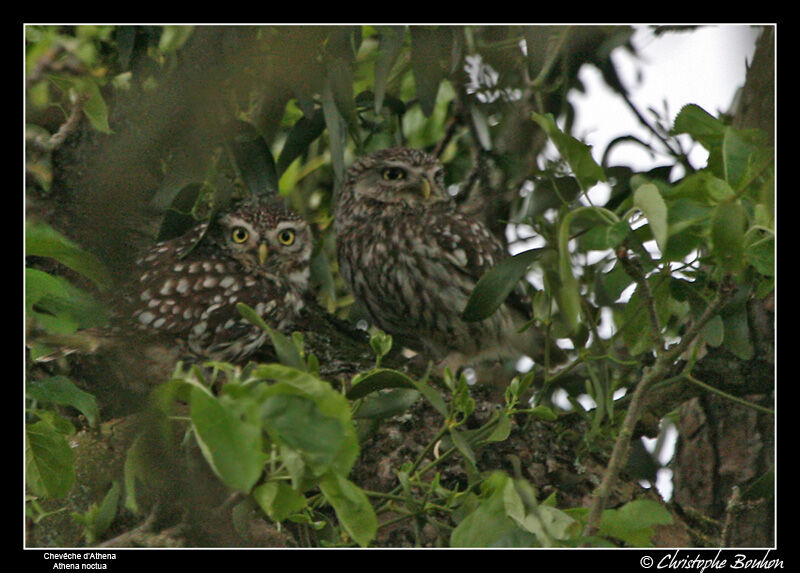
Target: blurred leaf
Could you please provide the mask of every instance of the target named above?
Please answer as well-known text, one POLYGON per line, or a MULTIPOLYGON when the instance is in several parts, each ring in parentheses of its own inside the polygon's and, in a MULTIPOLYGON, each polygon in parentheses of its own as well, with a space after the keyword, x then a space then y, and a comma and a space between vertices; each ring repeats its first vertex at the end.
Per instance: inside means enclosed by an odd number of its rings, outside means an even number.
POLYGON ((267 482, 256 487, 253 491, 253 497, 265 513, 269 516, 271 520, 278 523, 284 521, 292 515, 304 509, 307 505, 307 500, 302 494, 285 482, 282 481, 278 482, 267 482))
POLYGON ((465 459, 474 467, 476 463, 476 457, 474 452, 468 441, 461 432, 460 432, 452 426, 448 428, 449 436, 452 440, 454 445, 465 459))
POLYGON ((61 334, 71 334, 80 328, 104 325, 106 318, 104 308, 91 296, 62 278, 31 268, 25 268, 25 307, 27 316, 35 319, 39 326, 50 332, 61 334))
POLYGON ((740 269, 744 261, 744 236, 747 225, 747 215, 743 206, 738 201, 720 203, 713 211, 711 223, 711 239, 714 250, 714 255, 722 268, 734 272, 740 269))
POLYGON ((600 181, 606 181, 605 172, 595 161, 591 154, 591 147, 560 130, 551 114, 541 115, 533 112, 532 117, 546 133, 558 150, 560 155, 569 165, 583 190, 586 191, 600 181))
POLYGON ((684 133, 688 134, 695 140, 699 142, 710 151, 709 146, 715 146, 720 143, 726 128, 725 124, 711 115, 699 106, 695 104, 686 104, 679 112, 675 120, 673 130, 673 134, 680 134, 684 133))
POLYGON ((754 353, 754 349, 750 336, 750 331, 746 305, 743 302, 743 298, 739 297, 721 310, 724 329, 723 347, 742 360, 748 360, 752 358, 754 353))
POLYGON ((462 318, 468 322, 477 322, 489 317, 499 308, 525 275, 531 264, 540 258, 546 249, 527 250, 505 259, 486 272, 479 280, 472 292, 462 313, 462 318))
POLYGON ((214 471, 227 486, 237 491, 248 493, 260 477, 267 457, 263 452, 261 430, 258 426, 243 420, 235 413, 224 406, 220 401, 205 390, 195 386, 191 392, 190 414, 197 441, 205 458, 214 471))
POLYGON ((416 389, 415 382, 404 373, 396 370, 380 368, 382 369, 375 369, 361 376, 354 380, 352 388, 348 391, 347 396, 348 400, 355 400, 377 391, 393 388, 399 388, 416 389))
POLYGON ((599 530, 600 534, 616 538, 633 547, 652 547, 653 526, 671 524, 673 520, 669 512, 662 504, 649 500, 635 500, 627 503, 618 509, 611 509, 603 511, 599 530))
MULTIPOLYGON (((336 451, 327 453, 311 461, 315 463, 321 459, 340 473, 348 474, 359 452, 359 446, 350 411, 350 404, 346 398, 328 383, 307 372, 279 364, 264 364, 256 367, 251 374, 255 377, 276 382, 264 390, 265 398, 284 394, 305 395, 313 400, 317 410, 312 409, 308 404, 295 404, 291 407, 297 409, 297 415, 316 420, 326 426, 337 420, 340 428, 335 434, 341 437, 340 446, 336 451)), ((297 419, 284 418, 285 428, 289 431, 295 431, 293 427, 298 424, 297 419)), ((275 402, 271 411, 276 420, 281 418, 280 402, 275 402)), ((318 465, 310 468, 317 477, 327 469, 318 465)), ((317 452, 318 446, 310 445, 311 451, 317 452)), ((315 439, 320 440, 319 430, 315 439)), ((314 440, 313 436, 309 435, 308 440, 314 440)), ((302 438, 296 436, 300 443, 302 438)))
POLYGON ((692 104, 688 104, 681 109, 674 122, 673 134, 681 134, 686 133, 703 146, 709 152, 708 167, 717 177, 724 177, 724 171, 721 152, 723 139, 726 127, 724 123, 715 118, 699 106, 692 104))
POLYGON ((300 454, 309 468, 318 476, 327 472, 339 456, 345 442, 345 432, 340 420, 321 412, 316 402, 311 398, 289 393, 276 393, 265 400, 262 413, 266 429, 272 439, 278 443, 287 446, 300 454))
POLYGON ((474 510, 461 520, 451 534, 450 543, 451 547, 476 547, 509 548, 532 547, 536 542, 536 538, 533 534, 518 527, 514 521, 507 515, 506 500, 506 488, 513 488, 513 484, 509 477, 499 472, 494 472, 481 485, 481 499, 479 504, 474 510))
POLYGON ((270 327, 256 311, 244 303, 238 302, 236 305, 237 310, 243 317, 256 326, 266 331, 270 337, 273 347, 280 362, 285 365, 301 370, 305 370, 306 366, 300 353, 294 341, 279 331, 270 327))
POLYGON ((616 263, 612 269, 604 273, 600 273, 596 276, 594 292, 597 299, 597 303, 601 306, 610 306, 618 300, 623 291, 631 285, 633 280, 620 264, 616 263))
POLYGON ((386 84, 389 78, 390 73, 400 53, 404 40, 405 28, 402 26, 375 26, 380 35, 378 53, 375 63, 374 78, 374 107, 375 113, 380 113, 383 104, 386 91, 386 84))
POLYGON ((596 225, 590 229, 580 237, 581 247, 585 250, 602 250, 613 249, 622 244, 630 231, 627 221, 620 221, 613 224, 602 224, 596 225))
POLYGON ((70 406, 81 412, 87 419, 92 427, 96 427, 99 417, 99 409, 95 397, 77 387, 71 380, 64 376, 57 375, 39 380, 30 381, 26 387, 26 396, 39 401, 54 404, 70 406))
POLYGON ((291 163, 298 157, 305 153, 309 145, 314 141, 323 133, 326 123, 322 109, 317 109, 311 117, 303 116, 293 125, 284 143, 277 162, 277 175, 281 177, 291 163))
POLYGON ((646 183, 637 188, 634 192, 633 199, 634 205, 642 211, 647 219, 652 232, 661 253, 665 252, 667 247, 668 233, 668 213, 667 206, 658 188, 653 183, 646 183))
POLYGON ((366 495, 362 489, 338 473, 328 473, 320 482, 320 488, 326 499, 334 509, 338 518, 342 525, 352 538, 362 547, 366 547, 375 537, 377 530, 377 517, 366 495))
POLYGON ((176 51, 182 47, 192 34, 194 30, 194 26, 178 25, 165 25, 163 29, 158 45, 160 50, 164 53, 176 51))
POLYGON ((411 41, 411 66, 416 86, 416 92, 422 111, 426 117, 430 117, 434 111, 440 83, 444 77, 444 72, 441 65, 440 39, 441 31, 435 27, 423 26, 409 26, 411 41))
POLYGON ((744 254, 747 261, 750 264, 761 274, 767 276, 774 276, 775 266, 774 258, 775 252, 775 244, 774 235, 765 233, 765 236, 749 241, 745 248, 744 254))
POLYGON ((43 421, 39 421, 32 424, 25 424, 25 475, 27 488, 35 495, 48 498, 62 498, 70 492, 75 482, 74 459, 73 451, 64 435, 54 430, 51 425, 43 421))
POLYGON ((102 289, 110 287, 112 283, 111 275, 101 261, 92 254, 86 251, 45 223, 27 222, 25 228, 25 256, 38 256, 52 258, 89 279, 102 289))
POLYGON ((741 190, 750 182, 765 168, 772 164, 772 156, 770 144, 762 132, 755 130, 740 130, 728 127, 724 134, 722 145, 723 166, 725 179, 733 189, 741 190))
POLYGON ((483 112, 476 104, 470 104, 469 109, 470 115, 475 132, 477 135, 478 142, 483 150, 490 151, 492 148, 492 143, 489 125, 486 115, 483 112))
POLYGON ((321 96, 322 110, 328 132, 331 157, 335 177, 337 182, 341 182, 343 178, 345 169, 344 160, 346 132, 346 123, 337 107, 330 82, 327 78, 322 87, 321 96))
POLYGON ((94 544, 108 529, 116 516, 121 493, 119 483, 115 481, 110 488, 99 505, 95 503, 83 514, 73 512, 72 516, 74 520, 84 526, 83 533, 86 539, 87 544, 94 544))
POLYGON ((258 197, 266 197, 278 194, 278 178, 275 163, 269 147, 264 139, 250 124, 239 122, 239 132, 234 138, 231 144, 231 149, 239 172, 244 182, 253 196, 258 197))
POLYGON ((701 331, 701 336, 706 343, 713 347, 718 347, 723 342, 724 336, 724 326, 721 316, 715 316, 705 325, 701 331))
POLYGON ((366 397, 353 416, 362 419, 382 419, 398 415, 408 410, 420 397, 420 392, 414 389, 404 388, 393 388, 366 397))
POLYGON ((108 122, 108 108, 97 84, 93 80, 89 79, 80 84, 79 90, 86 98, 83 103, 83 111, 90 123, 96 130, 106 134, 113 133, 108 122))

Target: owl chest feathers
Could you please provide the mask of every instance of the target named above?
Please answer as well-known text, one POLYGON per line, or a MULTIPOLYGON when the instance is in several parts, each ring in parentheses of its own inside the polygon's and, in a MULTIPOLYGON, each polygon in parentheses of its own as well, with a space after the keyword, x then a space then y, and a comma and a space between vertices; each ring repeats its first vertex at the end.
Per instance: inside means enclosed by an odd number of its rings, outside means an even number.
POLYGON ((497 252, 492 238, 483 227, 473 228, 474 224, 453 214, 424 213, 395 209, 363 220, 351 227, 342 230, 339 251, 340 265, 344 278, 354 295, 380 328, 399 336, 411 346, 434 355, 444 355, 454 350, 470 354, 478 353, 485 345, 504 344, 507 333, 516 329, 510 310, 504 307, 488 319, 479 323, 467 323, 461 319, 461 314, 480 274, 496 262, 497 252), (477 240, 486 241, 479 249, 469 241, 477 240))
POLYGON ((152 251, 138 261, 138 288, 130 301, 134 309, 131 314, 132 323, 141 330, 153 334, 175 334, 195 355, 224 360, 236 360, 252 352, 264 342, 266 333, 243 318, 235 307, 240 302, 252 307, 260 316, 270 317, 274 327, 281 328, 289 317, 295 315, 302 306, 302 297, 294 290, 281 283, 280 278, 265 274, 255 276, 244 274, 239 263, 226 257, 217 256, 199 249, 184 259, 175 258, 175 246, 165 243, 156 246, 152 251))

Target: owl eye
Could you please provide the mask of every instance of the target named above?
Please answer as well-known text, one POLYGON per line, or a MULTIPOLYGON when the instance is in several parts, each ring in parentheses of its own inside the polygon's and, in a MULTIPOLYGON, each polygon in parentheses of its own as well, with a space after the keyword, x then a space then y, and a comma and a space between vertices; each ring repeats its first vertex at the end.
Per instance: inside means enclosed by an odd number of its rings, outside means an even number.
POLYGON ((249 237, 249 233, 245 228, 241 227, 234 227, 231 233, 231 237, 234 243, 241 244, 247 241, 249 237))
POLYGON ((405 171, 399 167, 388 167, 383 170, 382 175, 383 179, 390 181, 396 181, 404 179, 405 175, 405 171))
POLYGON ((281 230, 278 234, 278 239, 280 243, 286 246, 290 246, 294 243, 296 235, 293 229, 288 228, 281 230))

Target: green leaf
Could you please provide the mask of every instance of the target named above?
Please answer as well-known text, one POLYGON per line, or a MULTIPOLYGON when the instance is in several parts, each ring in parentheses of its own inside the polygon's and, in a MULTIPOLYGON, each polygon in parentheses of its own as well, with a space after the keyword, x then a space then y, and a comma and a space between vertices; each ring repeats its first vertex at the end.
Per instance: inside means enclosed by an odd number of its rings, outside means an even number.
POLYGON ((39 421, 32 424, 25 424, 25 468, 26 486, 35 495, 48 498, 61 498, 67 495, 72 489, 75 482, 74 455, 65 436, 53 429, 51 425, 43 421, 39 421))
POLYGON ((382 419, 397 415, 405 411, 419 399, 420 393, 416 390, 405 388, 394 388, 396 389, 385 390, 374 395, 367 396, 354 415, 357 419, 382 419))
POLYGON ((99 409, 95 397, 77 387, 71 380, 64 376, 58 375, 30 382, 26 388, 26 396, 43 402, 74 407, 86 417, 92 427, 96 426, 99 416, 99 409))
POLYGON ((108 134, 113 133, 108 122, 108 109, 98 86, 93 80, 89 79, 81 83, 82 87, 78 89, 86 96, 83 106, 83 111, 90 123, 94 128, 102 133, 108 134))
POLYGON ((427 26, 409 26, 411 41, 411 67, 416 86, 416 94, 424 115, 429 118, 434 111, 440 84, 445 75, 440 63, 441 55, 440 38, 441 30, 427 26))
POLYGON ((734 190, 741 190, 766 167, 772 164, 772 153, 762 151, 770 146, 762 132, 755 130, 740 130, 728 127, 724 134, 722 145, 722 154, 723 170, 725 179, 734 190))
POLYGON ((239 302, 235 305, 239 313, 250 322, 266 331, 269 335, 279 361, 284 365, 301 370, 305 370, 306 366, 300 353, 293 340, 282 333, 270 327, 256 311, 244 303, 239 302))
MULTIPOLYGON (((256 366, 252 376, 277 381, 264 392, 265 398, 280 395, 305 395, 313 400, 316 410, 307 404, 282 402, 274 402, 270 408, 270 419, 280 424, 271 429, 293 432, 291 439, 296 446, 307 442, 313 455, 320 454, 319 447, 309 443, 315 438, 296 433, 314 429, 310 428, 302 429, 296 427, 298 423, 290 418, 282 418, 283 408, 296 409, 296 415, 305 417, 310 421, 317 421, 327 428, 332 427, 331 420, 337 420, 341 429, 336 431, 336 436, 341 435, 340 445, 329 460, 326 453, 321 453, 323 459, 337 471, 346 475, 350 470, 360 450, 350 411, 350 404, 344 396, 328 384, 309 373, 278 364, 256 366)), ((321 465, 309 468, 316 471, 315 476, 320 476, 321 465)), ((321 433, 318 429, 316 439, 321 440, 321 433)), ((314 457, 314 463, 320 459, 314 457)))
POLYGON ((600 224, 596 225, 590 229, 580 237, 581 245, 584 250, 602 250, 613 249, 620 245, 625 239, 630 231, 627 221, 619 221, 612 224, 600 224))
POLYGON ((26 223, 25 256, 36 256, 52 258, 89 279, 102 289, 110 287, 112 283, 111 274, 99 259, 59 233, 46 223, 26 223))
POLYGON ((721 314, 724 327, 723 347, 742 360, 748 360, 752 358, 754 353, 754 348, 750 336, 749 322, 745 305, 737 304, 739 305, 731 305, 731 308, 725 308, 721 314))
POLYGON ((717 262, 724 269, 731 271, 737 271, 742 267, 744 260, 744 237, 747 224, 747 214, 743 206, 738 202, 726 202, 718 204, 712 215, 711 228, 711 240, 717 262))
POLYGON ((164 53, 174 52, 182 47, 192 34, 194 30, 194 26, 178 25, 168 25, 163 27, 162 33, 159 39, 158 48, 164 53))
POLYGON ((502 261, 485 273, 479 280, 472 292, 462 314, 462 318, 468 322, 477 322, 489 317, 500 307, 525 274, 532 263, 540 258, 546 249, 532 249, 517 254, 502 261))
POLYGON ((355 400, 377 391, 393 388, 399 388, 416 389, 416 385, 414 381, 404 373, 396 370, 382 368, 372 370, 365 374, 358 377, 353 381, 353 385, 346 395, 349 400, 355 400))
POLYGON ((393 339, 391 335, 387 334, 382 331, 378 331, 370 337, 369 343, 373 351, 378 359, 382 358, 391 350, 393 343, 393 339))
POLYGON ((291 487, 288 483, 282 481, 280 482, 268 482, 258 486, 254 489, 252 494, 255 500, 261 508, 270 518, 273 522, 281 522, 287 519, 292 515, 304 509, 307 505, 307 501, 303 494, 291 487))
POLYGON ((713 347, 718 347, 723 342, 724 336, 724 326, 721 316, 715 316, 705 325, 700 334, 706 343, 713 347))
POLYGON ((334 509, 341 524, 352 538, 362 547, 366 547, 375 537, 377 530, 377 517, 364 491, 341 475, 337 473, 327 473, 320 482, 319 486, 326 499, 334 509))
POLYGON ((237 167, 242 179, 252 195, 256 197, 267 197, 278 194, 278 179, 274 159, 267 143, 261 134, 257 132, 253 126, 245 122, 238 122, 237 127, 240 132, 234 138, 230 145, 237 167))
POLYGON ((452 440, 454 445, 469 463, 474 467, 476 463, 476 457, 474 451, 465 437, 457 430, 453 427, 449 427, 449 435, 452 440))
POLYGON ((100 505, 93 504, 85 514, 72 513, 73 519, 84 526, 84 535, 88 544, 94 544, 108 529, 116 516, 121 493, 119 483, 115 481, 104 497, 100 505))
POLYGON ((722 156, 721 152, 723 139, 726 127, 724 123, 714 117, 700 107, 694 104, 688 104, 681 109, 674 122, 673 133, 678 134, 686 133, 703 146, 709 152, 708 167, 717 177, 723 177, 722 156))
POLYGON ((582 189, 586 191, 600 181, 606 180, 604 171, 591 155, 591 147, 560 130, 551 114, 542 115, 534 112, 531 118, 538 123, 551 140, 558 150, 562 158, 567 161, 582 189))
POLYGON ((658 188, 653 183, 646 183, 637 188, 634 192, 633 199, 634 205, 642 211, 647 219, 652 232, 661 253, 666 252, 668 236, 668 213, 667 206, 658 188))
POLYGON ((235 490, 246 493, 250 491, 261 475, 266 458, 263 449, 261 430, 258 426, 242 420, 237 414, 225 407, 222 402, 200 387, 194 386, 191 392, 190 414, 197 441, 205 458, 214 471, 226 485, 235 490))
POLYGON ((529 547, 535 544, 536 536, 518 527, 514 520, 508 517, 506 503, 506 487, 514 487, 509 477, 504 474, 497 472, 492 474, 481 484, 481 500, 479 504, 474 510, 461 520, 451 534, 450 543, 451 547, 491 547, 496 548, 529 547))
POLYGON ((686 104, 679 112, 674 122, 673 133, 678 134, 686 133, 709 150, 709 146, 720 144, 726 128, 725 124, 711 115, 699 106, 695 104, 686 104))
POLYGON ((673 520, 671 515, 662 504, 649 500, 634 500, 617 509, 605 510, 602 515, 599 530, 600 535, 610 536, 620 540, 633 547, 652 547, 653 526, 671 524, 673 520))
POLYGON ((325 118, 322 110, 317 109, 311 117, 304 116, 294 123, 284 143, 277 161, 277 175, 281 177, 294 160, 305 152, 310 144, 318 138, 323 132, 325 128, 325 118))
POLYGON ((400 53, 404 39, 405 28, 402 26, 376 26, 376 29, 380 35, 378 53, 375 63, 374 72, 374 107, 375 113, 380 113, 383 103, 386 90, 386 85, 391 71, 400 53))
POLYGON ((282 393, 271 396, 263 403, 263 416, 265 428, 273 440, 300 453, 307 466, 318 476, 327 472, 338 457, 345 444, 346 435, 340 420, 322 413, 313 399, 303 396, 282 393))
POLYGON ((748 243, 744 252, 746 260, 761 274, 767 276, 774 276, 775 264, 774 260, 775 250, 775 244, 774 235, 770 233, 758 239, 747 241, 748 243))
POLYGON ((73 334, 78 328, 99 326, 105 323, 106 319, 104 308, 93 297, 74 286, 62 277, 53 276, 37 269, 25 268, 25 309, 28 317, 33 317, 42 328, 50 332, 62 334, 73 334))
POLYGON ((346 123, 337 106, 331 86, 330 82, 327 78, 324 83, 320 94, 323 114, 328 133, 330 152, 334 173, 337 182, 341 182, 343 178, 345 169, 344 162, 344 156, 346 140, 346 123))
POLYGON ((497 424, 491 433, 486 439, 486 442, 500 442, 506 440, 510 434, 511 430, 511 420, 507 414, 502 411, 497 414, 497 424))

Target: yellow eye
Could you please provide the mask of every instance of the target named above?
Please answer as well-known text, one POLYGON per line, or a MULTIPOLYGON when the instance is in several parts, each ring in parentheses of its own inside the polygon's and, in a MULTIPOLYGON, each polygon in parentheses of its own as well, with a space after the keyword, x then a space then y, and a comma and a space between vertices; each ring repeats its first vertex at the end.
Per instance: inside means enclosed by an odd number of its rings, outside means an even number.
POLYGON ((280 243, 286 246, 290 246, 294 243, 296 235, 294 230, 288 228, 281 230, 278 234, 278 239, 280 243))
POLYGON ((398 167, 388 167, 383 170, 382 175, 385 180, 392 181, 397 181, 402 180, 405 176, 405 172, 402 168, 398 167))
POLYGON ((234 227, 231 233, 231 237, 234 242, 235 243, 239 244, 243 243, 247 241, 249 237, 249 233, 245 228, 241 227, 234 227))

